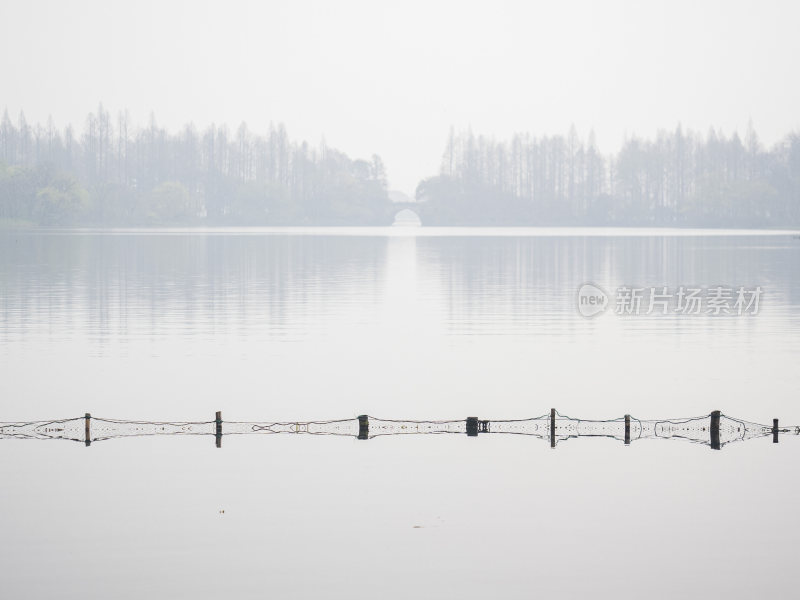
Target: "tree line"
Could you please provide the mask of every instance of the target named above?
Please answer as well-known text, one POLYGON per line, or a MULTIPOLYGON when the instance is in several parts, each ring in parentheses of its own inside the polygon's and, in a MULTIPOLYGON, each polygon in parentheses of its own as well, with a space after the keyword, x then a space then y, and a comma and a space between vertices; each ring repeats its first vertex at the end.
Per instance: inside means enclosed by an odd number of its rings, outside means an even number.
POLYGON ((234 131, 213 125, 201 132, 191 123, 174 135, 159 126, 152 115, 148 127, 134 128, 126 111, 114 117, 101 105, 87 116, 82 132, 78 133, 70 125, 60 131, 49 118, 46 124, 29 125, 22 112, 14 124, 6 109, 0 122, 0 219, 10 222, 29 222, 46 225, 106 225, 229 224, 233 225, 390 224, 393 214, 387 191, 385 167, 377 154, 369 160, 355 160, 323 143, 317 148, 290 140, 283 125, 271 126, 265 136, 252 133, 244 122, 234 131))
MULTIPOLYGON (((255 134, 243 123, 234 131, 213 125, 200 132, 192 123, 173 134, 158 125, 154 116, 146 127, 135 127, 126 111, 113 116, 101 105, 85 119, 81 133, 69 126, 59 130, 50 118, 46 124, 29 125, 22 112, 14 123, 6 110, 0 122, 0 222, 52 225, 389 225, 398 209, 388 197, 385 168, 379 156, 355 160, 323 143, 315 148, 290 140, 283 125, 271 126, 264 135, 255 134)), ((581 139, 573 126, 565 137, 517 134, 507 141, 450 130, 439 174, 419 182, 415 209, 427 225, 574 225, 758 227, 800 226, 800 135, 793 133, 771 148, 764 148, 751 125, 742 140, 737 133, 727 136, 713 129, 704 135, 678 128, 649 139, 629 137, 616 154, 604 155, 597 148, 593 135, 581 139)))
POLYGON ((573 126, 567 136, 534 137, 528 134, 515 134, 510 141, 499 141, 469 132, 451 133, 445 147, 440 174, 422 181, 417 188, 417 199, 425 205, 423 222, 433 224, 681 226, 740 227, 776 227, 800 225, 800 135, 793 133, 769 150, 763 148, 751 124, 743 141, 736 132, 728 136, 712 129, 705 136, 677 127, 673 132, 661 131, 653 141, 634 137, 625 140, 618 154, 605 156, 597 150, 593 135, 581 140, 573 126))

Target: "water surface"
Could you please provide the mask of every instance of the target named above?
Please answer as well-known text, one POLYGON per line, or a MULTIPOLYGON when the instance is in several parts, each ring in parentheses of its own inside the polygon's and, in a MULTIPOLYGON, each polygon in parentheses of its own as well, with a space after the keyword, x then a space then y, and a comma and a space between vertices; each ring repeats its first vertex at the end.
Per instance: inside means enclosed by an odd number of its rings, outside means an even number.
MULTIPOLYGON (((693 416, 715 409, 752 421, 799 424, 800 238, 792 232, 606 230, 424 229, 379 229, 35 231, 0 233, 0 395, 3 421, 79 416, 207 421, 220 409, 228 419, 277 421, 349 418, 364 413, 391 419, 530 418, 553 408, 587 418, 693 416), (587 281, 611 291, 620 286, 762 286, 760 314, 740 317, 578 315, 576 290, 587 281)), ((206 437, 111 440, 86 448, 76 443, 0 440, 0 522, 6 543, 0 549, 2 584, 10 597, 211 597, 356 598, 526 597, 547 593, 567 597, 780 596, 795 570, 800 490, 791 474, 800 454, 800 439, 755 440, 713 451, 704 446, 651 440, 628 446, 609 440, 571 440, 552 450, 540 441, 517 436, 420 436, 369 440, 284 436, 227 438, 221 451, 206 437)))

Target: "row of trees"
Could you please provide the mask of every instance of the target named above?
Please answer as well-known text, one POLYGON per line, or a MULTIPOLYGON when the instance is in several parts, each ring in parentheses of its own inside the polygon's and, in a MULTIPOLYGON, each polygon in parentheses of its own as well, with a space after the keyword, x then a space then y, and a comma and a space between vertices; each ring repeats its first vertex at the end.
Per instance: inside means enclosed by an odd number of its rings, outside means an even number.
MULTIPOLYGON (((265 136, 253 134, 243 122, 233 134, 225 127, 211 126, 201 133, 192 124, 173 134, 158 126, 154 117, 146 128, 134 128, 126 111, 113 118, 102 105, 88 116, 80 135, 71 126, 59 131, 50 118, 46 124, 29 125, 23 114, 13 123, 6 110, 0 122, 0 219, 50 224, 114 225, 133 224, 389 224, 396 211, 387 193, 385 168, 379 156, 355 161, 322 143, 317 149, 290 140, 283 126, 271 127, 265 136)), ((567 136, 536 137, 521 133, 506 141, 450 131, 439 175, 421 181, 417 189, 418 211, 425 224, 460 225, 531 225, 800 226, 800 134, 791 134, 773 148, 764 149, 750 126, 743 140, 735 133, 729 137, 712 130, 705 136, 678 127, 651 140, 630 137, 615 156, 600 154, 592 135, 582 140, 573 127, 567 136)))
POLYGON ((158 126, 153 116, 148 127, 134 128, 126 111, 114 117, 101 105, 88 116, 80 135, 70 126, 60 131, 50 118, 45 125, 28 125, 23 112, 14 124, 6 111, 0 122, 0 218, 47 224, 251 224, 390 224, 392 216, 384 166, 379 156, 367 160, 352 160, 343 153, 324 145, 313 149, 306 143, 291 142, 283 125, 272 127, 266 135, 254 135, 243 122, 233 134, 225 127, 211 126, 201 133, 191 124, 175 135, 158 126))
POLYGON ((655 140, 627 139, 616 156, 603 156, 597 149, 593 135, 581 140, 573 127, 567 136, 537 137, 518 133, 509 141, 500 141, 467 133, 451 133, 446 146, 439 175, 420 182, 416 198, 423 202, 424 222, 434 224, 544 224, 696 226, 800 226, 800 135, 794 133, 770 150, 763 149, 751 125, 743 141, 736 133, 728 137, 712 129, 705 137, 678 127, 673 132, 660 132, 655 140))

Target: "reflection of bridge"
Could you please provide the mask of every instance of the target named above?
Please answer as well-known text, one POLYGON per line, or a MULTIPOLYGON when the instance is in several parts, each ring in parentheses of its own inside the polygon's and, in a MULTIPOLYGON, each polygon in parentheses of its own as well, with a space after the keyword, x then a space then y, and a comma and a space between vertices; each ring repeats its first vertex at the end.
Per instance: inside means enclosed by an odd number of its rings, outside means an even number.
POLYGON ((219 448, 224 435, 269 434, 297 434, 342 436, 365 440, 385 436, 424 434, 465 434, 473 438, 483 434, 508 434, 529 436, 548 441, 553 449, 558 442, 574 438, 604 437, 618 440, 627 445, 634 441, 657 438, 687 441, 705 445, 717 450, 730 443, 768 436, 777 444, 780 433, 800 435, 800 427, 779 428, 777 419, 769 426, 730 417, 718 411, 700 417, 654 420, 642 420, 629 415, 611 420, 584 420, 562 415, 553 409, 550 413, 538 417, 514 420, 482 420, 474 416, 463 420, 423 421, 378 419, 364 414, 352 419, 300 422, 257 422, 223 421, 220 412, 213 421, 179 422, 132 421, 96 418, 87 413, 84 417, 58 420, 14 423, 0 423, 0 439, 33 439, 44 440, 61 439, 82 442, 88 446, 95 442, 114 438, 167 435, 213 435, 219 448))

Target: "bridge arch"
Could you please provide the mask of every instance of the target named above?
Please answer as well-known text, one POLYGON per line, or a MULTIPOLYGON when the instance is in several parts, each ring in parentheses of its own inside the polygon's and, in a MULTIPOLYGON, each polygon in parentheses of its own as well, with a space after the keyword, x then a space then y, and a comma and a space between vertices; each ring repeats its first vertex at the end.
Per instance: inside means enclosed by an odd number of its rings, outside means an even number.
POLYGON ((409 208, 403 208, 397 212, 394 217, 393 226, 405 226, 418 227, 422 225, 421 220, 417 212, 409 208))

